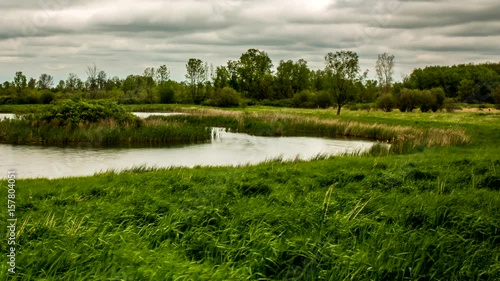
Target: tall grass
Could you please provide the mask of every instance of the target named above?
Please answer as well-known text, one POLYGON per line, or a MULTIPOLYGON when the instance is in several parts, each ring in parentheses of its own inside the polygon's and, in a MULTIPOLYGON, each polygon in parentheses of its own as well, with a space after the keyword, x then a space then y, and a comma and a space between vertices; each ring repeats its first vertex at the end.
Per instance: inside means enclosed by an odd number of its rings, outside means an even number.
MULTIPOLYGON (((18 182, 18 215, 20 224, 17 280, 321 280, 498 280, 500 273, 498 245, 500 241, 500 196, 490 178, 499 176, 500 162, 455 156, 450 159, 430 158, 423 162, 404 156, 389 156, 382 158, 342 157, 309 162, 301 161, 290 163, 271 161, 260 165, 236 168, 209 168, 154 170, 141 169, 118 174, 112 172, 86 178, 47 180, 22 180, 18 182), (445 190, 438 192, 437 186, 444 181, 448 182, 445 190)), ((1 274, 6 274, 5 264, 1 264, 1 274)), ((0 247, 5 252, 5 242, 0 247)))

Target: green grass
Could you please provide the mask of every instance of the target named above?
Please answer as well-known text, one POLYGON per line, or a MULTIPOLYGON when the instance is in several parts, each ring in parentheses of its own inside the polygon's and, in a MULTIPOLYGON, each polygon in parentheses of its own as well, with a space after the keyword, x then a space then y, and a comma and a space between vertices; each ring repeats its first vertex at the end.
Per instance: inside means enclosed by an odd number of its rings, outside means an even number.
MULTIPOLYGON (((470 113, 436 114, 361 112, 344 111, 340 118, 326 110, 296 110, 259 107, 242 110, 221 111, 218 118, 214 112, 203 112, 212 122, 240 126, 256 116, 299 116, 303 120, 309 118, 319 124, 332 120, 406 127, 422 132, 434 130, 460 130, 470 138, 467 144, 434 145, 424 146, 410 153, 382 156, 350 156, 291 162, 272 161, 254 166, 159 169, 150 170, 141 168, 121 173, 110 172, 90 177, 47 180, 21 180, 17 182, 18 248, 18 273, 12 280, 500 280, 500 149, 497 144, 500 137, 499 115, 470 113)), ((266 121, 272 133, 284 120, 273 120, 269 117, 266 121)), ((0 273, 6 275, 6 262, 1 262, 0 273)), ((200 108, 183 108, 182 111, 199 112, 200 108)), ((0 251, 6 253, 6 243, 1 243, 0 251)), ((0 220, 6 221, 6 212, 1 212, 0 220)), ((299 128, 301 122, 288 123, 299 128)), ((263 130, 260 123, 256 131, 263 130)))

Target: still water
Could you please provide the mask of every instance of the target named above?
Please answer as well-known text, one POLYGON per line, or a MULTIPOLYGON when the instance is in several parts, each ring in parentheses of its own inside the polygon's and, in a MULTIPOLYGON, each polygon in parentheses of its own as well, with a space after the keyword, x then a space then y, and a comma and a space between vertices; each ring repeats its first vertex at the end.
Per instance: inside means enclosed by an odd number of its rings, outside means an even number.
MULTIPOLYGON (((211 141, 206 143, 173 147, 135 148, 109 148, 73 147, 69 148, 34 146, 27 146, 0 144, 0 178, 6 178, 8 170, 15 169, 19 178, 54 178, 78 176, 86 176, 110 170, 119 171, 141 166, 154 167, 234 166, 238 165, 255 164, 272 159, 281 158, 285 160, 301 159, 307 160, 319 155, 335 155, 366 150, 372 146, 374 142, 354 140, 340 140, 306 137, 259 137, 246 134, 226 132, 224 129, 214 128, 211 141)), ((143 118, 156 113, 134 113, 143 118)), ((12 118, 14 115, 0 114, 0 118, 12 118)))

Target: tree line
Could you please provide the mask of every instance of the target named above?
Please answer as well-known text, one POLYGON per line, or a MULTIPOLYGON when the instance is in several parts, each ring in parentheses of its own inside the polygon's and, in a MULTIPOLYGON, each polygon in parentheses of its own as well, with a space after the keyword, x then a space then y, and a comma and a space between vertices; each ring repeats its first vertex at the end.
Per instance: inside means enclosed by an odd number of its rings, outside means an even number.
POLYGON ((197 58, 190 58, 186 64, 185 81, 175 81, 171 79, 167 65, 146 68, 142 74, 129 75, 125 78, 111 77, 103 70, 94 65, 86 67, 87 78, 83 80, 73 73, 69 74, 66 80, 61 80, 56 84, 52 76, 44 73, 38 79, 32 78, 28 79, 21 71, 16 72, 12 81, 6 81, 0 85, 0 104, 16 104, 49 103, 54 100, 67 98, 114 99, 121 103, 177 103, 200 104, 219 106, 232 106, 257 104, 279 106, 317 108, 334 106, 339 115, 343 106, 352 103, 370 103, 388 112, 397 107, 402 111, 411 111, 416 108, 426 111, 442 109, 446 102, 487 102, 500 104, 500 63, 473 64, 450 66, 430 66, 423 69, 416 69, 401 82, 394 83, 395 56, 387 53, 378 55, 375 69, 377 80, 367 79, 368 69, 362 72, 359 63, 359 57, 356 52, 345 50, 327 53, 324 58, 325 64, 324 69, 312 70, 304 59, 293 60, 280 60, 274 72, 273 62, 265 51, 250 48, 236 60, 229 60, 227 64, 215 67, 197 58))

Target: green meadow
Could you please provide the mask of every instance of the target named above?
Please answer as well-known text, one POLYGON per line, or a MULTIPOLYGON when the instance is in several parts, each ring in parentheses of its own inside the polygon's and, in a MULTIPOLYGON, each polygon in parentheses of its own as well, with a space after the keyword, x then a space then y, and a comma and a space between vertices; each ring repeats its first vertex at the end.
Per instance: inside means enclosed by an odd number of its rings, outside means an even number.
MULTIPOLYGON (((266 136, 287 136, 352 137, 377 140, 381 143, 367 153, 334 157, 318 157, 310 161, 285 162, 277 159, 253 166, 147 169, 139 167, 125 172, 109 172, 89 177, 54 179, 23 179, 16 182, 17 244, 16 273, 8 276, 5 254, 0 267, 1 280, 448 280, 500 280, 500 114, 487 112, 463 113, 411 113, 345 110, 337 117, 334 110, 257 107, 222 110, 196 106, 133 105, 126 107, 128 111, 171 111, 189 113, 185 115, 147 119, 159 126, 170 124, 185 124, 196 127, 223 126, 235 131, 266 136)), ((9 252, 5 241, 0 247, 2 253, 9 252)), ((0 220, 7 221, 7 212, 1 212, 0 220)), ((4 241, 8 232, 2 231, 4 241)))

